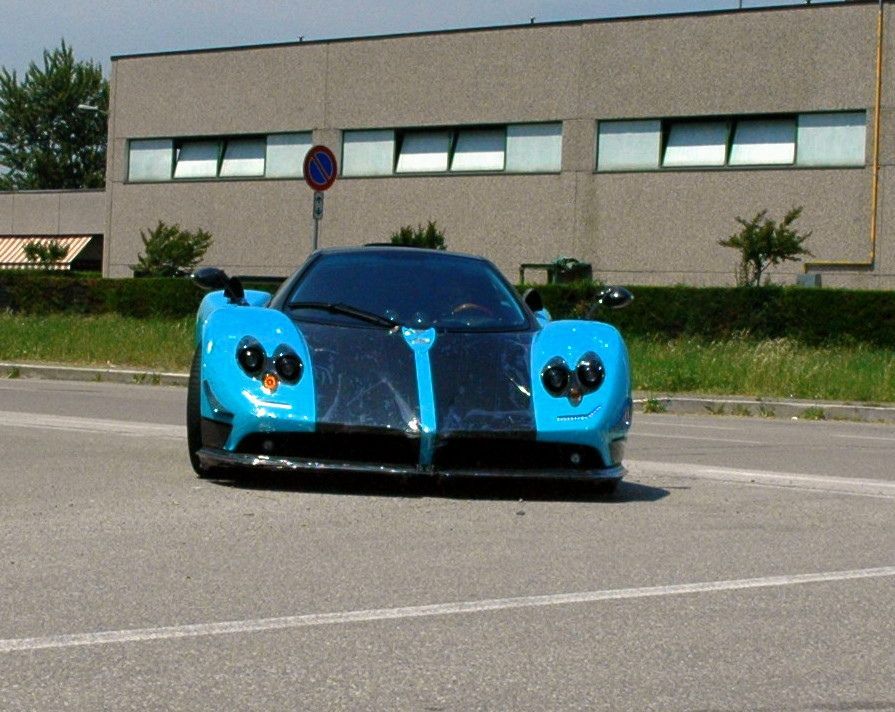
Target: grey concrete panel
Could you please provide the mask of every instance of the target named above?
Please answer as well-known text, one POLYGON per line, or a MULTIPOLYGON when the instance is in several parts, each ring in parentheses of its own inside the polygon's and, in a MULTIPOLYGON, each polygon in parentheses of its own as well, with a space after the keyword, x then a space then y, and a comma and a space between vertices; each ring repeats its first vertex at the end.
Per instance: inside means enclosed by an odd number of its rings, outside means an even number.
POLYGON ((2 192, 0 195, 0 234, 12 235, 13 215, 13 210, 14 194, 9 192, 2 192))
POLYGON ((555 120, 573 115, 577 93, 577 42, 580 30, 577 26, 510 29, 441 35, 435 35, 335 44, 330 46, 327 118, 331 125, 347 128, 393 127, 460 123, 555 120))
POLYGON ((564 171, 577 171, 592 172, 595 166, 596 148, 596 121, 590 118, 566 120, 563 124, 562 149, 562 166, 564 171))
POLYGON ((675 18, 662 21, 588 26, 589 40, 583 43, 586 70, 582 82, 582 111, 611 116, 641 115, 644 106, 651 106, 660 115, 731 113, 750 111, 798 111, 869 106, 872 93, 872 48, 867 43, 873 19, 869 8, 852 8, 835 16, 794 12, 675 18), (844 75, 860 78, 842 87, 833 78, 844 75))
POLYGON ((651 20, 587 24, 582 29, 581 54, 581 114, 605 118, 826 110, 872 107, 874 91, 876 8, 866 5, 831 7, 819 12, 799 10, 678 17, 651 20))
POLYGON ((103 234, 105 230, 105 218, 106 196, 105 191, 71 191, 60 193, 60 205, 59 228, 60 234, 103 234))
POLYGON ((879 273, 888 275, 893 287, 895 287, 895 251, 892 246, 893 232, 895 228, 895 166, 886 166, 880 169, 879 211, 878 216, 878 230, 876 244, 876 267, 879 273))
MULTIPOLYGON (((879 163, 883 166, 895 166, 895 108, 883 108, 881 112, 880 141, 879 163)), ((868 165, 872 165, 874 136, 873 117, 872 110, 868 115, 867 158, 868 165)))
POLYGON ((289 131, 310 130, 324 123, 326 45, 309 45, 283 48, 249 49, 237 52, 218 52, 121 59, 116 62, 116 78, 114 131, 117 138, 289 131))
MULTIPOLYGON (((579 180, 579 228, 585 247, 578 257, 593 263, 596 275, 628 273, 630 283, 731 284, 738 253, 716 243, 738 230, 737 216, 748 219, 767 207, 770 217, 780 220, 789 208, 802 205, 805 211, 796 226, 814 232, 806 244, 817 259, 865 260, 869 241, 870 172, 866 170, 758 170, 754 171, 664 172, 580 175, 579 180)), ((789 263, 778 270, 784 283, 793 283, 802 265, 789 263)))
POLYGON ((50 235, 59 234, 60 214, 60 193, 53 191, 39 192, 17 192, 13 199, 13 221, 12 230, 13 234, 26 235, 50 235))

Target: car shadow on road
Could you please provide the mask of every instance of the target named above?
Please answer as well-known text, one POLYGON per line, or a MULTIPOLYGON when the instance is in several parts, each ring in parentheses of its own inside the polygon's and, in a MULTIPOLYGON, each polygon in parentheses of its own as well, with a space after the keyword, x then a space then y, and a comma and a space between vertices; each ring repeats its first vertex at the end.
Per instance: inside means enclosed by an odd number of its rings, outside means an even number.
POLYGON ((598 502, 610 504, 657 501, 669 495, 669 490, 626 480, 620 482, 614 492, 606 492, 598 483, 547 479, 535 480, 528 479, 417 477, 404 478, 345 474, 333 475, 297 475, 290 473, 248 473, 235 473, 231 478, 210 480, 217 485, 242 489, 339 495, 418 498, 428 497, 463 500, 505 500, 598 502))

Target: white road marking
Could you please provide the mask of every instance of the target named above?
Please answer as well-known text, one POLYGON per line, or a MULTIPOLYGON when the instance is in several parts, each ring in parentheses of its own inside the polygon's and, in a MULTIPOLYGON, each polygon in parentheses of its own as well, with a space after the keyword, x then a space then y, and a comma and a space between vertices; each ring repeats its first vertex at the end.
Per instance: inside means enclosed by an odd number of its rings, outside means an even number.
POLYGON ((97 433, 111 433, 121 435, 159 437, 169 439, 183 439, 187 436, 185 426, 143 422, 133 422, 120 420, 102 419, 9 411, 0 411, 0 427, 15 427, 97 433))
POLYGON ((330 613, 316 613, 283 617, 88 633, 0 640, 0 653, 120 643, 129 643, 290 629, 313 626, 357 623, 531 608, 605 601, 789 586, 793 585, 891 577, 895 576, 895 566, 842 571, 778 576, 672 585, 493 599, 403 607, 359 610, 330 613))
POLYGON ((873 436, 838 434, 832 434, 832 437, 844 439, 850 439, 865 440, 876 441, 895 442, 895 437, 873 436))
MULTIPOLYGON (((723 431, 736 431, 742 429, 737 426, 724 426, 699 424, 681 423, 662 420, 668 416, 656 416, 655 418, 651 418, 645 422, 652 426, 673 427, 690 429, 718 430, 723 431)), ((638 427, 637 423, 645 416, 638 414, 634 426, 635 432, 638 427)))
POLYGON ((895 498, 895 482, 871 479, 849 478, 727 468, 692 464, 670 463, 636 460, 625 463, 632 475, 673 476, 712 480, 722 482, 730 482, 769 485, 791 488, 811 490, 829 493, 895 498))
POLYGON ((766 443, 762 441, 747 440, 722 437, 698 436, 664 433, 652 433, 638 430, 631 435, 638 438, 642 437, 670 439, 691 440, 715 443, 723 445, 728 444, 765 445, 766 443))

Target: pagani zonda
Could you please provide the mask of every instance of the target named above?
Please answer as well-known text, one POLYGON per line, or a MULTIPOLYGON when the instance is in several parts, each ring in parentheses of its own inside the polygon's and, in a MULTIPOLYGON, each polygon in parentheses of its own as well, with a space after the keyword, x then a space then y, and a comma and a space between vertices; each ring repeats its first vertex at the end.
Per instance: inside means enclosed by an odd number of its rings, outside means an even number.
MULTIPOLYGON (((257 468, 322 473, 333 471, 407 475, 416 474, 514 476, 596 479, 610 490, 624 474, 622 452, 631 417, 629 365, 625 344, 614 326, 590 320, 553 321, 535 292, 522 299, 492 263, 482 258, 415 248, 366 247, 317 251, 274 295, 242 289, 239 280, 211 267, 196 271, 195 280, 210 290, 199 309, 187 407, 189 456, 199 476, 216 476, 225 468, 257 468)), ((624 306, 632 297, 623 289, 606 289, 601 299, 607 306, 624 306)))

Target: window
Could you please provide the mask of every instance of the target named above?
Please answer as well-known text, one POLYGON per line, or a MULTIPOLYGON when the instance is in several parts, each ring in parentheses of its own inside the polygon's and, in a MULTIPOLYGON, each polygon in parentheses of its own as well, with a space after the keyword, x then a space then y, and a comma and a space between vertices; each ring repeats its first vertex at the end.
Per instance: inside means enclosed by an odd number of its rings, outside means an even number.
POLYGON ((421 129, 390 129, 350 130, 343 132, 342 175, 347 177, 386 176, 395 174, 501 172, 525 173, 540 172, 559 172, 561 168, 562 123, 549 123, 421 129))
POLYGON ((343 132, 342 173, 345 176, 370 176, 391 175, 394 171, 395 137, 395 130, 361 130, 343 132))
POLYGON ((798 116, 798 135, 797 166, 863 166, 865 162, 866 118, 864 111, 843 113, 803 114, 798 116))
POLYGON ((469 171, 503 171, 505 162, 506 132, 504 128, 497 129, 485 129, 461 130, 457 133, 456 142, 450 169, 452 172, 469 171))
POLYGON ((752 116, 729 116, 683 119, 643 119, 599 121, 597 125, 596 171, 600 172, 648 170, 711 168, 865 166, 866 111, 848 112, 752 116))
POLYGON ((134 182, 161 181, 170 180, 172 175, 173 155, 173 141, 169 139, 153 139, 151 140, 130 140, 129 145, 128 180, 134 182))
POLYGON ((260 136, 246 136, 182 139, 133 139, 128 142, 128 182, 168 181, 174 179, 261 178, 302 177, 304 157, 312 145, 310 132, 260 136))
POLYGON ((782 119, 772 120, 750 119, 737 122, 729 161, 730 165, 759 165, 792 164, 795 158, 796 123, 794 119, 782 119))
POLYGON ((406 133, 403 137, 399 151, 396 173, 431 172, 444 172, 448 169, 451 132, 447 130, 438 130, 434 131, 422 131, 406 133))
POLYGON ((240 176, 259 177, 264 176, 265 166, 266 138, 253 138, 251 139, 233 139, 227 140, 220 172, 220 177, 235 177, 240 176))
POLYGON ((726 161, 729 124, 725 121, 714 121, 710 122, 683 122, 670 124, 663 160, 664 167, 723 166, 726 161))
POLYGON ((177 147, 176 152, 174 175, 174 179, 187 178, 204 178, 217 176, 220 150, 220 141, 201 140, 183 142, 177 147))
POLYGON ((658 169, 662 135, 661 121, 655 120, 637 121, 603 121, 599 123, 598 140, 597 169, 602 171, 658 169))
POLYGON ((301 177, 303 172, 303 164, 305 156, 312 146, 311 132, 276 134, 267 136, 266 149, 266 161, 265 176, 270 178, 301 177))
POLYGON ((509 125, 506 129, 506 172, 557 172, 561 171, 562 123, 548 123, 546 124, 525 124, 509 125))

